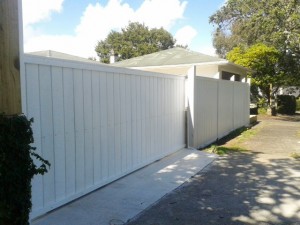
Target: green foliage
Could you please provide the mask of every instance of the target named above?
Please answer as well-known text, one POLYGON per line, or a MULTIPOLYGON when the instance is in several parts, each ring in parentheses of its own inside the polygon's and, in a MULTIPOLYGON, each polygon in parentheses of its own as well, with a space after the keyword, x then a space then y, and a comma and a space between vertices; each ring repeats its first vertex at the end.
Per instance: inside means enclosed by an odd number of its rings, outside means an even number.
POLYGON ((300 99, 297 99, 296 102, 296 110, 299 111, 300 111, 300 99))
POLYGON ((284 75, 278 67, 279 62, 280 58, 280 53, 275 47, 266 45, 261 43, 259 43, 249 47, 241 46, 236 47, 231 51, 227 54, 227 59, 230 61, 250 69, 251 70, 248 75, 252 78, 252 84, 257 87, 259 87, 262 92, 264 96, 270 104, 270 98, 274 95, 278 88, 285 83, 284 75))
POLYGON ((281 114, 294 115, 296 110, 296 100, 295 96, 291 95, 278 95, 277 98, 277 106, 278 104, 277 112, 281 114))
POLYGON ((291 157, 295 159, 300 160, 300 154, 295 152, 294 152, 290 154, 290 158, 291 157))
POLYGON ((31 127, 33 120, 29 120, 24 116, 15 116, 9 117, 1 114, 0 117, 0 224, 7 225, 24 225, 29 224, 29 214, 32 206, 31 199, 31 180, 34 175, 39 174, 43 174, 47 172, 47 167, 51 164, 34 152, 35 148, 31 147, 30 144, 33 143, 33 135, 31 127), (35 165, 31 157, 35 158, 42 163, 39 167, 35 165))
POLYGON ((221 146, 213 145, 208 149, 206 150, 207 152, 212 153, 219 155, 224 155, 236 152, 243 152, 247 151, 247 150, 240 147, 231 147, 221 146))
POLYGON ((289 76, 288 83, 299 86, 300 84, 300 48, 299 44, 300 34, 300 0, 263 0, 259 1, 255 0, 228 0, 217 12, 210 17, 210 22, 217 26, 214 33, 214 45, 218 54, 225 57, 229 51, 241 44, 248 47, 258 43, 263 43, 269 46, 273 46, 279 51, 280 59, 278 66, 282 72, 289 76))
POLYGON ((151 29, 144 25, 137 22, 130 22, 128 26, 124 28, 122 28, 121 32, 111 31, 105 40, 99 41, 95 49, 102 62, 109 63, 109 58, 113 49, 113 54, 119 56, 119 60, 129 59, 135 57, 144 55, 174 47, 175 40, 170 33, 162 28, 158 29, 157 28, 151 29))
POLYGON ((230 141, 234 139, 235 140, 235 144, 238 144, 246 140, 247 140, 253 136, 257 134, 257 130, 255 128, 255 130, 248 127, 241 127, 231 132, 226 136, 220 139, 215 143, 218 145, 223 145, 230 141))
POLYGON ((205 151, 212 153, 218 154, 219 155, 223 155, 236 152, 243 152, 247 151, 247 150, 239 146, 239 145, 248 140, 257 134, 257 129, 252 129, 248 127, 242 127, 233 131, 226 136, 216 142, 216 144, 210 146, 209 148, 205 149, 205 151))
POLYGON ((258 114, 261 115, 266 115, 267 113, 267 108, 263 107, 262 108, 258 108, 258 114))

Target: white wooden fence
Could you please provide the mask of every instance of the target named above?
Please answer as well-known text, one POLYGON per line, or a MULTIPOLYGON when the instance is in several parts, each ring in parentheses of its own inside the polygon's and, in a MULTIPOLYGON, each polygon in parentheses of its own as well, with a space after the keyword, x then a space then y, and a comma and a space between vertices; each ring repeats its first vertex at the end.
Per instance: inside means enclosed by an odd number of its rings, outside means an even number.
POLYGON ((188 112, 188 146, 196 148, 201 148, 223 137, 232 131, 238 128, 249 124, 249 104, 250 99, 249 95, 250 91, 248 83, 235 82, 224 80, 211 79, 203 77, 195 76, 195 69, 191 68, 189 72, 186 88, 187 88, 187 96, 189 109, 188 112))
POLYGON ((31 217, 33 218, 92 191, 129 173, 184 147, 186 143, 185 137, 186 133, 185 98, 188 97, 189 108, 188 131, 188 145, 194 147, 200 147, 208 144, 237 128, 249 124, 249 84, 196 77, 192 68, 185 90, 185 78, 183 77, 119 68, 92 63, 75 62, 44 57, 25 55, 24 60, 22 77, 22 103, 23 111, 29 118, 33 117, 34 144, 38 153, 51 162, 51 170, 43 176, 35 176, 32 182, 32 199, 33 205, 31 217))
POLYGON ((32 197, 33 205, 31 217, 35 217, 85 194, 150 163, 180 149, 185 146, 185 95, 184 78, 180 77, 112 67, 91 63, 81 63, 26 55, 24 58, 25 72, 22 78, 22 98, 23 110, 29 118, 33 117, 34 146, 37 147, 37 152, 51 162, 51 170, 43 176, 35 176, 32 182, 32 197))

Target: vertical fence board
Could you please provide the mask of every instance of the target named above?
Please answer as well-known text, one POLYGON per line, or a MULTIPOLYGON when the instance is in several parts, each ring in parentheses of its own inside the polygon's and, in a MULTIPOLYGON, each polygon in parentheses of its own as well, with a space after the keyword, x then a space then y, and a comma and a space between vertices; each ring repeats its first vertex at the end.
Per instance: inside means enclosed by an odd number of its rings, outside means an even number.
POLYGON ((100 140, 101 146, 100 145, 101 151, 101 164, 102 178, 103 180, 107 180, 109 176, 109 159, 108 138, 108 123, 107 114, 108 110, 107 95, 108 91, 107 90, 107 76, 105 72, 100 72, 100 79, 99 83, 100 89, 100 105, 101 113, 100 117, 101 131, 101 136, 100 140))
POLYGON ((131 86, 131 115, 132 133, 132 141, 131 139, 132 145, 132 162, 134 166, 138 165, 138 158, 137 139, 137 119, 136 121, 137 115, 137 93, 136 76, 131 76, 131 82, 130 80, 131 86))
MULTIPOLYGON (((43 153, 43 156, 53 164, 51 165, 56 165, 54 152, 53 121, 53 110, 52 93, 51 86, 52 88, 51 73, 51 66, 39 66, 39 73, 42 75, 39 77, 40 85, 40 99, 41 121, 41 137, 43 153)), ((44 194, 44 203, 46 206, 52 204, 55 200, 55 167, 51 167, 48 173, 45 174, 43 178, 44 194)))
POLYGON ((146 145, 146 79, 145 77, 141 77, 141 131, 142 135, 141 142, 143 151, 142 152, 142 160, 144 163, 146 156, 147 158, 146 145))
POLYGON ((136 116, 137 126, 136 130, 137 134, 136 140, 137 139, 136 147, 138 152, 137 154, 138 156, 138 161, 139 165, 142 164, 142 143, 142 112, 141 87, 141 79, 138 75, 136 78, 136 90, 137 106, 136 110, 137 115, 136 116))
POLYGON ((64 118, 65 134, 66 168, 66 196, 72 196, 76 191, 76 164, 75 166, 76 160, 76 156, 75 133, 75 122, 74 99, 74 81, 73 70, 69 68, 64 68, 63 70, 64 80, 63 78, 64 100, 64 118))
POLYGON ((52 67, 51 76, 52 80, 52 84, 53 118, 54 140, 54 149, 55 165, 53 165, 55 172, 55 180, 56 200, 64 199, 65 195, 66 183, 66 166, 65 161, 66 163, 65 146, 65 139, 64 116, 64 104, 63 81, 63 71, 61 67, 52 67))
POLYGON ((93 136, 92 129, 93 125, 92 108, 93 107, 92 102, 92 92, 91 71, 89 70, 83 70, 83 91, 84 99, 83 97, 84 119, 84 137, 85 143, 84 147, 85 171, 85 188, 90 188, 93 184, 93 176, 94 178, 93 169, 93 136))
MULTIPOLYGON (((44 155, 42 154, 41 139, 41 125, 40 120, 41 116, 40 105, 39 70, 39 66, 35 64, 27 64, 25 68, 26 74, 25 73, 26 79, 26 84, 24 85, 26 89, 26 94, 27 101, 26 110, 29 116, 34 118, 34 123, 32 124, 32 128, 34 136, 34 141, 33 146, 36 147, 36 152, 40 155, 44 155), (35 86, 37 88, 31 88, 35 86)), ((44 205, 44 199, 43 194, 44 190, 43 183, 43 177, 40 175, 38 175, 33 177, 32 184, 32 193, 37 193, 32 196, 32 205, 33 203, 32 210, 36 211, 42 209, 44 205)), ((34 160, 35 163, 39 165, 37 161, 38 160, 34 160)))
POLYGON ((101 158, 100 137, 100 118, 101 114, 100 103, 100 89, 99 84, 100 86, 99 80, 100 76, 99 72, 93 71, 92 72, 92 117, 93 125, 92 123, 93 129, 93 166, 94 164, 93 169, 94 178, 93 176, 94 184, 100 183, 101 179, 101 158))
POLYGON ((75 121, 75 129, 76 151, 76 159, 75 163, 76 175, 76 192, 79 192, 84 190, 85 186, 85 160, 84 149, 85 145, 84 132, 84 111, 83 107, 84 103, 83 96, 83 85, 82 70, 75 69, 74 72, 74 93, 75 121))
POLYGON ((126 95, 125 80, 125 76, 126 75, 122 74, 120 76, 120 103, 121 121, 121 150, 122 154, 121 165, 121 169, 123 172, 127 170, 128 169, 127 160, 127 156, 126 129, 126 95))
POLYGON ((114 79, 114 125, 115 147, 115 153, 114 157, 115 163, 115 172, 116 170, 118 174, 119 173, 121 172, 122 165, 122 161, 121 142, 121 119, 120 100, 120 75, 115 73, 113 77, 114 79))
POLYGON ((128 168, 133 162, 132 161, 132 150, 131 152, 132 146, 132 132, 131 113, 131 80, 130 76, 126 75, 125 78, 125 96, 126 108, 124 113, 126 114, 126 144, 127 154, 126 156, 127 161, 126 163, 128 168))
POLYGON ((112 176, 116 173, 115 168, 115 147, 114 128, 114 80, 113 73, 107 73, 107 108, 108 112, 107 115, 108 126, 107 130, 108 150, 108 176, 112 176))

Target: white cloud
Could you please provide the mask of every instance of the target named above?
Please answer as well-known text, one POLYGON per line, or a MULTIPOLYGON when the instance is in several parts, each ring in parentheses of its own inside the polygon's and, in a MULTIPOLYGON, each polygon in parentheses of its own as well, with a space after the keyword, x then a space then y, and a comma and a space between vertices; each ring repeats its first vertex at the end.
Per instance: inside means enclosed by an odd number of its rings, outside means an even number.
POLYGON ((207 55, 213 56, 217 56, 216 51, 216 49, 211 45, 207 45, 209 46, 201 46, 198 50, 198 52, 200 52, 207 55))
POLYGON ((190 45, 193 39, 196 37, 197 33, 196 29, 195 29, 191 26, 188 25, 183 27, 176 32, 175 36, 174 36, 176 40, 176 44, 183 45, 190 45))
POLYGON ((61 12, 62 8, 62 5, 64 0, 22 0, 23 18, 23 22, 24 26, 31 24, 37 23, 41 21, 50 19, 51 14, 54 12, 61 12))
POLYGON ((178 19, 182 19, 187 3, 187 1, 181 2, 178 0, 145 0, 141 6, 136 12, 136 16, 135 20, 138 21, 142 21, 148 26, 152 28, 155 27, 162 27, 166 29, 170 29, 178 19))
MULTIPOLYGON (((106 5, 101 5, 101 3, 89 4, 83 13, 79 24, 75 29, 75 35, 46 35, 37 33, 31 26, 24 26, 24 48, 26 52, 50 49, 80 56, 87 57, 96 55, 94 48, 98 41, 104 39, 112 29, 117 30, 127 25, 129 21, 138 21, 152 28, 155 27, 163 27, 166 29, 170 29, 176 21, 182 18, 186 7, 187 2, 178 0, 145 0, 141 6, 136 10, 132 9, 129 5, 121 0, 109 0, 106 5)), ((49 18, 52 12, 59 12, 61 8, 58 3, 64 0, 49 0, 57 3, 58 4, 48 5, 48 10, 44 10, 44 5, 42 8, 45 13, 44 17, 37 15, 33 18, 24 18, 24 24, 33 24, 36 22, 49 18), (34 22, 27 22, 29 21, 36 21, 34 22)), ((26 8, 30 2, 35 0, 23 0, 23 3, 26 8)), ((24 17, 28 16, 28 14, 24 12, 24 17)), ((36 6, 35 11, 39 10, 36 6)))

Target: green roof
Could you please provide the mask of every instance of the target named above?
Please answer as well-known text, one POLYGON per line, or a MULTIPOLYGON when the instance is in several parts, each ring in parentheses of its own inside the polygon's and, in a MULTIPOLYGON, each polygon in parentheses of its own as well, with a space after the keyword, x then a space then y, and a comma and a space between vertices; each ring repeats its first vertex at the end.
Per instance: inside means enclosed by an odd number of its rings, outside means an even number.
POLYGON ((124 67, 139 67, 158 66, 177 65, 206 63, 219 62, 228 62, 224 59, 207 55, 197 52, 191 51, 183 48, 177 47, 169 49, 142 56, 129 59, 114 63, 113 66, 124 67))
POLYGON ((98 63, 98 64, 102 62, 90 60, 86 58, 81 57, 68 54, 51 50, 44 50, 46 51, 43 51, 29 52, 25 54, 40 56, 54 58, 59 59, 70 60, 84 62, 94 63, 93 62, 98 63))

